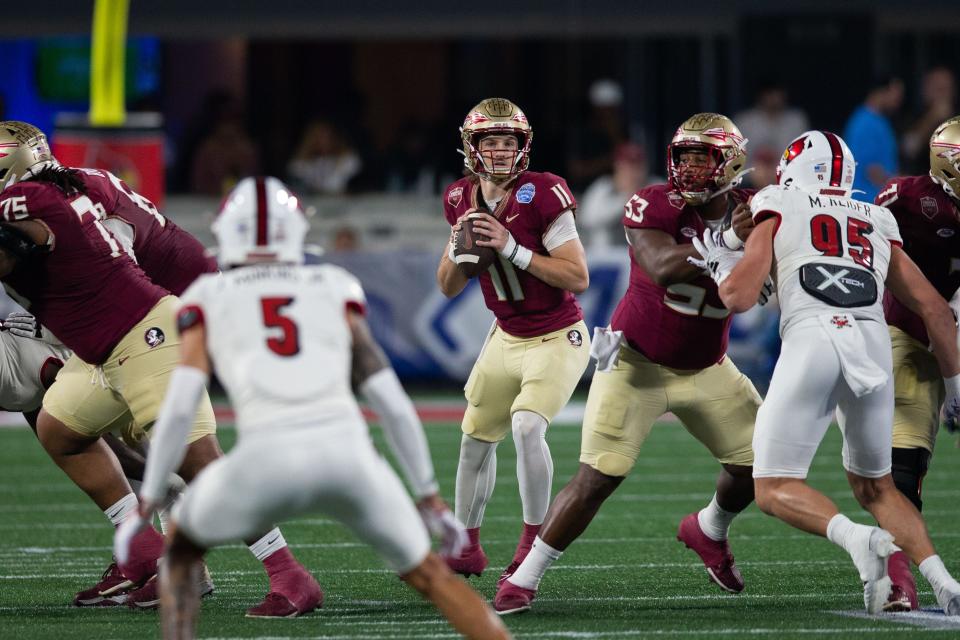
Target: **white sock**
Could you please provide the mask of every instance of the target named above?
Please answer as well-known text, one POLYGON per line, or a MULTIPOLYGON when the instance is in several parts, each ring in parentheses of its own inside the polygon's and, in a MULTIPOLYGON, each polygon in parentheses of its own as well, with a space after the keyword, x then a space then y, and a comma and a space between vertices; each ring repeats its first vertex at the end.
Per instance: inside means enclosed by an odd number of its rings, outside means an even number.
POLYGON ((498 443, 485 442, 463 435, 461 442, 460 454, 456 477, 455 500, 455 516, 467 529, 480 527, 486 505, 492 495, 496 478, 496 448, 498 443))
POLYGON ((521 410, 512 414, 512 427, 513 437, 517 452, 517 474, 522 506, 524 522, 530 524, 542 524, 549 506, 554 466, 550 450, 545 438, 548 422, 541 415, 528 411, 521 410))
POLYGON ((844 515, 839 513, 829 520, 826 533, 829 540, 841 547, 849 553, 851 546, 851 541, 857 531, 858 527, 863 526, 853 522, 844 515))
POLYGON ((118 526, 134 511, 138 508, 138 501, 135 493, 131 492, 103 511, 104 513, 114 526, 118 526))
POLYGON ((947 586, 954 580, 947 570, 941 558, 936 554, 927 558, 919 564, 919 569, 924 578, 929 582, 935 593, 947 586))
POLYGON ((703 533, 712 540, 717 541, 722 541, 727 539, 730 525, 738 513, 726 511, 719 506, 715 493, 710 503, 698 513, 698 522, 703 533))
POLYGON ((263 561, 277 551, 286 547, 287 543, 279 529, 275 527, 265 535, 257 541, 247 547, 251 552, 259 561, 263 561))
POLYGON ((515 585, 527 589, 536 590, 544 574, 553 563, 560 558, 563 552, 553 548, 537 536, 529 553, 508 581, 515 585))

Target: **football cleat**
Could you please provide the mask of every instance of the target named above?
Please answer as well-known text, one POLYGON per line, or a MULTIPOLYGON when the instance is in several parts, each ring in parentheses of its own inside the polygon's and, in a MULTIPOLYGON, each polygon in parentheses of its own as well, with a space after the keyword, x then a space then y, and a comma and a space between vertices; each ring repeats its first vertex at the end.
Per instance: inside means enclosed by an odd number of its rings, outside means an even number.
POLYGON ((261 603, 247 610, 247 617, 292 617, 305 614, 323 606, 324 595, 322 589, 314 577, 299 563, 294 562, 290 567, 278 571, 270 576, 271 589, 261 603))
MULTIPOLYGON (((160 599, 158 591, 158 583, 157 576, 153 576, 140 588, 129 592, 126 601, 128 607, 136 609, 156 609, 159 605, 160 599)), ((198 585, 199 596, 202 598, 213 593, 215 587, 206 565, 204 563, 204 570, 198 585)))
POLYGON ((897 551, 888 558, 888 571, 892 584, 891 593, 883 607, 884 612, 904 612, 919 609, 915 579, 912 573, 909 559, 903 551, 897 551))
POLYGON ((117 606, 125 603, 128 592, 137 586, 136 584, 125 577, 121 572, 116 562, 111 562, 96 585, 77 593, 73 600, 73 605, 78 607, 91 606, 117 606))
POLYGON ((516 572, 526 555, 526 554, 520 559, 515 558, 501 574, 497 581, 497 588, 499 589, 504 582, 516 572))
POLYGON ((960 616, 960 585, 954 579, 949 583, 934 591, 938 602, 941 607, 947 616, 960 616))
POLYGON ((164 538, 152 525, 148 525, 130 540, 130 556, 120 568, 123 575, 138 585, 142 585, 157 572, 157 563, 163 552, 164 546, 164 538))
POLYGON ((727 592, 738 593, 744 589, 744 582, 730 549, 727 540, 715 541, 704 534, 700 527, 698 520, 698 514, 694 512, 686 516, 681 522, 678 529, 677 539, 694 552, 700 557, 711 580, 727 592))
POLYGON ((899 549, 895 546, 892 534, 878 527, 865 528, 870 535, 859 535, 859 546, 854 547, 850 550, 850 554, 858 570, 864 586, 864 600, 866 611, 871 614, 880 613, 887 602, 892 590, 891 581, 888 571, 888 558, 899 549))
POLYGON ((444 557, 444 559, 451 570, 455 573, 468 577, 474 575, 479 577, 488 565, 488 559, 480 544, 471 544, 464 548, 460 556, 456 557, 444 557))
POLYGON ((494 608, 498 615, 507 615, 524 612, 529 610, 536 595, 536 591, 515 585, 506 579, 498 588, 494 601, 494 608))

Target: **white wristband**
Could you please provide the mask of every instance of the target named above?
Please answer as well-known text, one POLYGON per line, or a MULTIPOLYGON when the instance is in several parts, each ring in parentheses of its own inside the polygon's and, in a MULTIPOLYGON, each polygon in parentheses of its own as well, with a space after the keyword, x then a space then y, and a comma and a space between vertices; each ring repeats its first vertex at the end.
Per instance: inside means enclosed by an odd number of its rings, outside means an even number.
POLYGON ((732 226, 723 231, 722 238, 723 245, 732 250, 738 250, 743 247, 743 242, 736 233, 732 226))
POLYGON ((512 263, 520 269, 526 270, 532 260, 533 252, 529 249, 518 243, 509 231, 507 233, 507 240, 503 249, 499 252, 512 263))

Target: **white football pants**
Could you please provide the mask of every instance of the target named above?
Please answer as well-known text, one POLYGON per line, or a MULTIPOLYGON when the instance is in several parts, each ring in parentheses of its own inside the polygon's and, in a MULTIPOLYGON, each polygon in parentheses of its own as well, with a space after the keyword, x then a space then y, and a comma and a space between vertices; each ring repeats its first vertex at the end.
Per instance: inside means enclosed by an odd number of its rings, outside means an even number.
POLYGON ((860 320, 857 324, 865 340, 867 353, 888 376, 887 383, 875 391, 857 398, 842 375, 839 357, 816 317, 791 325, 783 338, 782 350, 774 371, 768 392, 758 412, 753 440, 754 457, 753 477, 772 477, 806 478, 812 459, 833 418, 835 410, 844 441, 842 454, 844 469, 857 475, 872 478, 881 477, 891 472, 892 430, 894 399, 891 346, 887 327, 880 322, 860 320))

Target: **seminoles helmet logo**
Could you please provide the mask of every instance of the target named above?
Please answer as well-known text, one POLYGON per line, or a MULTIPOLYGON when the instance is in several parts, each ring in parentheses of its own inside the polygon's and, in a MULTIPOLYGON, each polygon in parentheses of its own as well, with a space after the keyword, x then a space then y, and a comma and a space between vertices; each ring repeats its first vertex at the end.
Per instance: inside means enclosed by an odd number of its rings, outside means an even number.
POLYGON ((941 186, 948 195, 956 201, 960 201, 960 115, 943 122, 934 132, 930 141, 930 177, 941 186))

